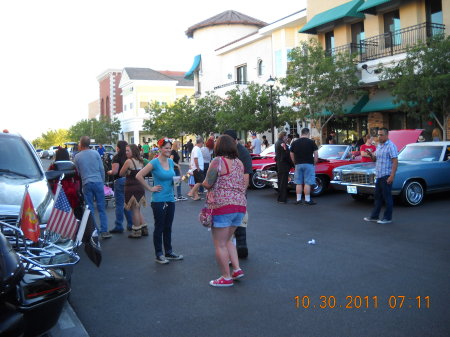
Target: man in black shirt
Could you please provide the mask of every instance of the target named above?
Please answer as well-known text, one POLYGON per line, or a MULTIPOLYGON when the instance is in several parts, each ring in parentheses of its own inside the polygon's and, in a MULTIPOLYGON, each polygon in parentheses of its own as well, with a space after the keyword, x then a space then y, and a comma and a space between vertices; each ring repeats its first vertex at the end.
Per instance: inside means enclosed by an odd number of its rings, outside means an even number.
MULTIPOLYGON (((249 182, 250 176, 253 172, 252 167, 252 162, 251 157, 248 151, 241 143, 237 141, 237 136, 236 131, 232 130, 227 130, 223 133, 232 137, 237 143, 238 157, 242 162, 244 167, 244 177, 247 187, 249 182)), ((246 231, 248 215, 246 212, 243 223, 237 228, 234 234, 236 239, 236 246, 239 258, 246 258, 248 255, 248 249, 246 241, 246 231)))
POLYGON ((290 153, 289 149, 288 144, 286 144, 286 133, 287 132, 283 131, 279 133, 277 142, 275 144, 275 158, 277 167, 278 189, 278 203, 286 203, 287 201, 288 177, 291 166, 290 153))
POLYGON ((311 190, 311 185, 315 185, 315 170, 314 166, 318 160, 318 148, 314 141, 310 139, 310 132, 308 128, 304 128, 301 132, 301 137, 291 144, 290 152, 291 159, 295 164, 295 174, 294 181, 296 184, 297 204, 313 205, 317 204, 311 200, 310 194, 311 190), (305 201, 302 203, 302 191, 305 195, 305 201))

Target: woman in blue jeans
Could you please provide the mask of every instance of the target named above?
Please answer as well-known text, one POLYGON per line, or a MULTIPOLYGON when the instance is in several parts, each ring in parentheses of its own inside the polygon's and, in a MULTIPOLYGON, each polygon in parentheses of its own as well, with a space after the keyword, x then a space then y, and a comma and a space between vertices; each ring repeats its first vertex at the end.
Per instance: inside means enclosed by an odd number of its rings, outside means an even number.
POLYGON ((157 142, 161 153, 157 158, 152 159, 146 166, 137 173, 136 178, 146 190, 153 192, 151 205, 154 217, 154 226, 153 239, 156 258, 156 262, 162 264, 167 264, 171 260, 179 260, 183 259, 183 255, 178 255, 173 252, 171 243, 172 225, 175 209, 175 199, 173 191, 173 178, 175 175, 173 159, 170 159, 172 146, 171 140, 166 139, 162 139, 157 142), (144 177, 152 171, 154 186, 150 186, 145 182, 144 177))
POLYGON ((106 173, 114 176, 114 192, 116 208, 115 211, 116 218, 115 223, 115 227, 109 233, 123 233, 124 229, 123 226, 124 214, 127 220, 127 229, 131 231, 133 225, 131 211, 125 209, 125 198, 124 189, 125 185, 126 177, 120 177, 119 173, 127 159, 126 152, 126 146, 129 144, 125 141, 121 140, 122 141, 118 141, 116 149, 117 153, 113 158, 112 163, 112 169, 106 173))

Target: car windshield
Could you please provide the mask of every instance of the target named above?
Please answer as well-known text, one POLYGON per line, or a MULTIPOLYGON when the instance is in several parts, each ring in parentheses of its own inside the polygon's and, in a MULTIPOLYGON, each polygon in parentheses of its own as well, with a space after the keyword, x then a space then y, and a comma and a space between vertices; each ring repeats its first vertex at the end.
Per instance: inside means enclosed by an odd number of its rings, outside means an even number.
POLYGON ((398 160, 403 161, 425 161, 423 162, 439 161, 440 157, 442 153, 442 146, 432 146, 434 145, 426 146, 419 146, 409 145, 402 150, 398 156, 398 160))
POLYGON ((103 146, 106 152, 115 152, 115 150, 112 146, 108 145, 105 145, 103 146))
POLYGON ((7 174, 10 176, 33 178, 37 178, 41 177, 42 173, 39 168, 38 164, 30 148, 23 139, 13 136, 4 136, 0 138, 0 175, 7 174))
POLYGON ((347 148, 347 145, 323 145, 318 149, 318 154, 319 158, 326 159, 341 159, 347 148))
POLYGON ((262 156, 265 156, 271 154, 273 155, 275 152, 275 147, 273 143, 272 145, 271 145, 259 154, 262 156))

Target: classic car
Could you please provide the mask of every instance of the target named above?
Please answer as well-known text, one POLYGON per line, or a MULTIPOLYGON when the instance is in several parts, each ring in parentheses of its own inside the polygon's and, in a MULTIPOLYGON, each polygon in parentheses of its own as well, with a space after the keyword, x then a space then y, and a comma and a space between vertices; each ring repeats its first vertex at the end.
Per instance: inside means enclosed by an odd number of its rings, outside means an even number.
MULTIPOLYGON (((318 163, 315 167, 316 177, 316 184, 314 185, 311 194, 315 196, 321 195, 327 188, 332 177, 332 170, 336 167, 353 163, 361 162, 361 157, 358 152, 351 152, 351 145, 340 145, 329 144, 320 146, 318 151, 319 159, 318 163)), ((275 163, 264 165, 256 174, 260 182, 277 189, 278 187, 276 167, 275 163)), ((288 189, 295 190, 294 177, 294 168, 292 168, 289 175, 288 189)))
POLYGON ((264 166, 268 164, 275 165, 275 146, 272 144, 258 155, 252 155, 252 167, 253 173, 250 177, 250 187, 256 189, 260 189, 266 187, 266 184, 258 179, 259 175, 258 171, 264 166))
MULTIPOLYGON (((444 191, 450 191, 450 141, 444 142, 431 142, 415 143, 407 145, 399 154, 398 159, 398 168, 392 186, 392 195, 399 196, 402 203, 408 206, 417 206, 422 203, 426 194, 444 191)), ((354 199, 365 199, 374 194, 376 178, 375 175, 375 163, 363 163, 359 164, 338 167, 333 170, 333 179, 331 183, 335 189, 347 191, 354 199)))
MULTIPOLYGON (((339 145, 327 144, 321 146, 318 151, 319 161, 315 168, 316 176, 316 182, 311 192, 312 196, 318 196, 324 193, 330 185, 329 184, 333 177, 333 169, 345 165, 360 163, 362 159, 359 151, 352 151, 350 145, 339 145)), ((276 166, 275 162, 265 164, 252 176, 262 184, 278 189, 276 166)), ((407 144, 416 142, 422 130, 418 129, 412 130, 393 130, 389 132, 390 139, 396 144, 397 148, 401 149, 407 144)), ((294 169, 291 169, 289 176, 288 189, 295 190, 294 177, 294 169)))

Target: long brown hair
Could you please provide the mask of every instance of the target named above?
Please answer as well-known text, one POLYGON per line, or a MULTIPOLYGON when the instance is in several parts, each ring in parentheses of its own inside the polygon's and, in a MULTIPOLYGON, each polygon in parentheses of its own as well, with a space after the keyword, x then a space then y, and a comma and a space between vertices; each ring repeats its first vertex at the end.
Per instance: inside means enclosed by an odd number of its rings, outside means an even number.
POLYGON ((137 160, 141 163, 143 163, 143 159, 141 158, 139 149, 137 145, 133 144, 129 144, 128 147, 130 148, 132 155, 132 159, 136 159, 137 160))
POLYGON ((214 153, 218 156, 223 156, 232 159, 238 158, 238 155, 236 142, 233 138, 228 135, 221 135, 218 139, 214 147, 214 153))

